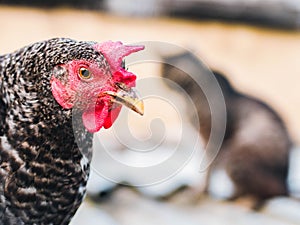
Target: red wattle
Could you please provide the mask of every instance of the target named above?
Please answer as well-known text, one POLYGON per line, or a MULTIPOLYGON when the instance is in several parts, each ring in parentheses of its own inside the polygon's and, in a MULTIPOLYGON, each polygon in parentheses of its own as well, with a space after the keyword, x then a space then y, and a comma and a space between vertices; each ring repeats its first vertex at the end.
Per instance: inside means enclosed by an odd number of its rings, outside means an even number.
POLYGON ((117 106, 119 107, 115 108, 109 112, 108 116, 107 117, 103 126, 106 129, 110 128, 117 118, 120 112, 122 106, 117 106))
POLYGON ((83 123, 85 127, 90 133, 94 133, 99 131, 104 125, 106 121, 109 114, 109 108, 107 104, 102 104, 100 105, 98 107, 98 105, 94 108, 88 110, 83 113, 82 117, 83 123))

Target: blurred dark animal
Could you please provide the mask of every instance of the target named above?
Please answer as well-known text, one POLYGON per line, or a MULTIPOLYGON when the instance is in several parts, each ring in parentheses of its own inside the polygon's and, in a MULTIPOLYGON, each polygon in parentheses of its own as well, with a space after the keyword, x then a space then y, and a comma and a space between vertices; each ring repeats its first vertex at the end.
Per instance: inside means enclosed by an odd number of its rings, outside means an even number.
POLYGON ((286 1, 282 0, 272 1, 250 1, 240 0, 236 1, 216 0, 204 1, 206 0, 197 0, 177 1, 175 0, 166 10, 170 16, 179 17, 196 20, 219 20, 233 22, 239 21, 237 22, 259 26, 265 26, 284 29, 294 29, 299 27, 297 16, 299 12, 298 7, 294 7, 300 4, 295 1, 286 1))
MULTIPOLYGON (((235 199, 242 196, 250 195, 255 197, 259 201, 257 206, 265 200, 274 196, 284 195, 288 195, 287 185, 286 181, 288 172, 288 161, 289 151, 292 144, 290 140, 289 135, 282 120, 276 112, 267 105, 261 101, 240 93, 234 89, 226 78, 221 73, 215 71, 209 74, 215 77, 222 90, 226 106, 227 118, 225 136, 221 147, 217 156, 210 167, 208 174, 208 182, 216 171, 224 170, 233 183, 234 188, 231 194, 226 196, 227 199, 235 199)), ((190 74, 196 74, 199 76, 203 76, 208 73, 198 59, 190 53, 183 53, 178 55, 166 58, 162 70, 163 77, 171 80, 183 88, 192 99, 196 107, 200 124, 200 133, 206 146, 211 132, 211 111, 207 100, 203 91, 197 83, 191 78, 190 74)))

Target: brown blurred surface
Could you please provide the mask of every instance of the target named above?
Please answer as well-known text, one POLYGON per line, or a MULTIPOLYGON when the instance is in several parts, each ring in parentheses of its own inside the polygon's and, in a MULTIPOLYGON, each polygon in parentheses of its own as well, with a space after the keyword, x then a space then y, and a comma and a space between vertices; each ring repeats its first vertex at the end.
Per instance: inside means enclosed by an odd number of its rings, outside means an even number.
POLYGON ((107 14, 85 11, 77 11, 65 9, 53 10, 41 10, 25 8, 2 7, 0 9, 0 25, 1 29, 0 54, 8 53, 27 44, 52 37, 68 37, 80 40, 92 40, 101 42, 107 40, 120 40, 126 43, 145 41, 163 41, 192 49, 210 66, 224 71, 238 89, 267 101, 283 116, 294 138, 299 144, 300 138, 300 102, 298 85, 300 78, 300 65, 299 61, 300 51, 300 32, 290 31, 292 32, 258 28, 243 25, 213 22, 196 22, 164 18, 152 19, 129 18, 112 16, 107 14))

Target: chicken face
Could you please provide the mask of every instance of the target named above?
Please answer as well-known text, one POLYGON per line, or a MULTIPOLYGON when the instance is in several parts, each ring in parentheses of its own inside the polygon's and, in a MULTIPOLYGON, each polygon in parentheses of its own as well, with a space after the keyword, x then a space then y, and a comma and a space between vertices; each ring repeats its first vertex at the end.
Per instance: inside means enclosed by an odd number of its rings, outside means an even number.
POLYGON ((143 46, 128 46, 124 45, 120 42, 107 42, 94 45, 95 50, 105 57, 106 63, 100 65, 98 62, 80 59, 69 61, 68 63, 56 66, 52 73, 51 83, 52 93, 57 102, 65 109, 70 109, 75 107, 82 111, 82 118, 85 128, 91 133, 99 131, 102 127, 109 128, 118 116, 122 104, 143 115, 143 104, 138 98, 136 93, 133 88, 135 85, 136 76, 132 73, 124 69, 122 65, 122 61, 125 56, 143 49, 143 46))

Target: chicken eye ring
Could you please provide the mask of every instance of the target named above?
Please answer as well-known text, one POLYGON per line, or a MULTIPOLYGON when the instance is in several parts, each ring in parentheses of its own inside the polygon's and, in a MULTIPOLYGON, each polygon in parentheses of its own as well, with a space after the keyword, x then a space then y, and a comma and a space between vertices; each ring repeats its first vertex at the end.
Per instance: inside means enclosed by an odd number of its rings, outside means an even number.
POLYGON ((82 67, 81 67, 78 72, 79 77, 84 80, 87 80, 91 78, 92 76, 90 70, 86 69, 88 68, 82 67))

